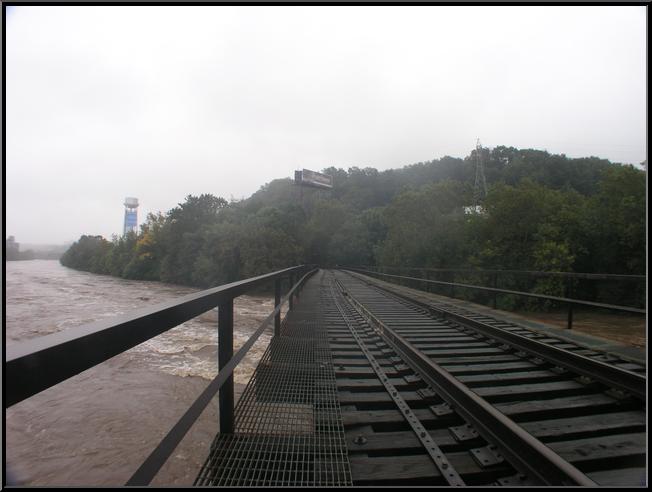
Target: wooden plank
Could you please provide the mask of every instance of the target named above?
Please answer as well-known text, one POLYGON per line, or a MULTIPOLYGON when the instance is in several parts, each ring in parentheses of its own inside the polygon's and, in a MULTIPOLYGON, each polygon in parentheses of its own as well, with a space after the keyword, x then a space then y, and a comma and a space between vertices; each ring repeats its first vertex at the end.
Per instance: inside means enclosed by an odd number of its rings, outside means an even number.
MULTIPOLYGON (((430 324, 428 324, 427 317, 422 325, 420 322, 407 324, 398 326, 398 329, 403 330, 407 332, 424 333, 456 332, 459 333, 463 332, 458 326, 447 324, 430 319, 430 324)), ((386 324, 391 324, 391 322, 388 323, 385 316, 381 317, 377 317, 386 324)))
POLYGON ((476 342, 452 343, 440 343, 424 342, 418 341, 420 342, 412 342, 418 349, 422 351, 434 349, 437 350, 454 350, 456 351, 460 349, 466 350, 467 349, 477 348, 488 349, 492 348, 488 343, 475 341, 476 342))
POLYGON ((622 369, 633 371, 639 371, 645 368, 643 366, 639 364, 624 362, 626 363, 621 363, 613 364, 616 366, 622 369))
MULTIPOLYGON (((364 354, 360 349, 356 347, 355 349, 348 350, 344 349, 332 350, 331 352, 333 358, 365 358, 364 354)), ((376 348, 373 343, 368 345, 371 345, 370 350, 371 354, 376 358, 381 358, 385 355, 381 350, 376 348)))
MULTIPOLYGON (((349 378, 337 378, 336 383, 338 391, 356 391, 360 390, 367 391, 386 391, 384 386, 380 380, 377 378, 363 378, 359 379, 349 378)), ((408 383, 401 377, 399 378, 389 378, 391 384, 394 385, 397 390, 404 391, 410 389, 414 390, 418 387, 417 383, 408 383)))
MULTIPOLYGON (((622 409, 627 411, 633 403, 619 402, 602 394, 571 397, 557 398, 550 400, 537 400, 517 402, 500 403, 496 404, 496 408, 517 422, 525 422, 547 418, 551 419, 583 415, 591 415, 597 412, 622 409)), ((345 426, 368 424, 389 424, 403 421, 403 417, 399 411, 394 409, 384 409, 382 410, 368 410, 342 411, 342 418, 345 426)), ((428 409, 418 409, 413 410, 416 417, 425 424, 433 425, 460 419, 456 416, 438 417, 428 409)))
POLYGON ((618 468, 620 464, 625 463, 629 466, 640 466, 645 465, 646 457, 646 433, 635 433, 607 436, 569 441, 554 442, 546 444, 563 458, 577 466, 582 465, 581 470, 597 471, 599 467, 606 468, 618 468))
MULTIPOLYGON (((406 421, 398 409, 385 409, 383 410, 342 410, 342 419, 344 427, 349 427, 370 424, 368 425, 394 424, 406 421)), ((412 409, 413 413, 421 422, 425 426, 446 425, 460 421, 459 417, 453 415, 442 417, 438 417, 428 409, 412 409)), ((408 424, 405 423, 407 429, 408 424)))
POLYGON ((435 359, 437 363, 441 365, 452 364, 469 364, 486 363, 509 362, 522 362, 522 359, 513 355, 507 354, 499 355, 495 355, 488 358, 484 355, 480 354, 480 355, 461 357, 463 356, 455 357, 439 357, 435 359))
POLYGON ((385 314, 377 317, 381 320, 388 326, 399 329, 414 329, 414 328, 431 331, 445 330, 449 332, 450 328, 432 322, 426 319, 398 320, 389 319, 385 314))
POLYGON ((501 373, 495 373, 468 375, 457 375, 457 379, 470 387, 493 383, 506 384, 529 381, 534 382, 538 381, 543 382, 547 380, 558 380, 564 376, 545 370, 532 370, 528 371, 501 373))
POLYGON ((630 410, 635 403, 631 401, 618 401, 603 394, 588 395, 565 397, 546 400, 535 400, 498 403, 494 405, 498 410, 518 422, 567 417, 583 415, 588 415, 611 410, 630 410))
POLYGON ((405 328, 395 330, 403 336, 408 337, 412 336, 421 337, 427 336, 438 337, 470 337, 469 334, 464 332, 457 329, 438 329, 434 330, 426 329, 413 330, 405 328))
MULTIPOLYGON (((358 354, 362 355, 362 350, 360 350, 360 346, 356 343, 355 345, 344 345, 337 347, 332 347, 331 350, 332 353, 338 355, 354 354, 358 354)), ((377 347, 375 341, 373 342, 365 342, 365 344, 374 357, 378 357, 382 355, 381 349, 377 347)))
POLYGON ((446 341, 455 342, 467 341, 472 342, 477 341, 478 339, 464 332, 444 333, 405 333, 401 331, 401 335, 408 340, 432 342, 446 341))
POLYGON ((536 366, 530 362, 519 359, 519 360, 512 362, 486 363, 472 365, 468 364, 452 365, 454 364, 439 364, 449 372, 456 375, 469 374, 483 374, 505 372, 512 372, 518 370, 535 368, 536 366))
MULTIPOLYGON (((566 436, 570 439, 572 434, 578 435, 584 432, 610 431, 612 434, 619 428, 645 427, 645 415, 641 412, 620 412, 622 413, 544 421, 524 424, 523 428, 540 439, 547 438, 546 443, 552 438, 558 438, 566 436)), ((347 447, 354 452, 389 451, 395 451, 420 448, 421 444, 412 431, 382 432, 362 432, 358 426, 354 427, 349 426, 346 432, 347 447), (357 444, 353 441, 361 434, 367 441, 363 444, 357 444)), ((446 451, 453 451, 465 446, 455 440, 447 428, 429 430, 430 435, 434 438, 438 445, 446 451)), ((398 421, 400 415, 394 415, 398 421)), ((351 424, 348 418, 346 424, 351 424)))
MULTIPOLYGON (((367 453, 381 451, 396 451, 410 449, 422 449, 423 445, 413 431, 385 432, 363 432, 357 429, 350 429, 346 431, 346 444, 348 449, 353 452, 362 452, 367 453), (365 441, 362 445, 356 442, 358 436, 363 436, 365 441)), ((445 452, 458 451, 464 451, 463 445, 456 441, 447 429, 437 429, 428 431, 440 448, 445 452)))
POLYGON ((633 468, 627 468, 612 470, 591 472, 586 474, 598 484, 602 486, 636 486, 645 487, 647 484, 647 469, 644 467, 637 467, 633 468))
MULTIPOLYGON (((342 357, 333 357, 332 361, 334 366, 337 367, 341 365, 348 367, 370 367, 370 363, 366 358, 362 357, 358 358, 342 357)), ((378 363, 382 366, 388 366, 393 367, 394 363, 387 359, 378 359, 378 363)))
MULTIPOLYGON (((342 351, 331 351, 333 358, 350 360, 354 360, 361 359, 366 360, 366 358, 361 351, 352 352, 342 351)), ((372 352, 374 357, 379 356, 376 358, 380 358, 381 354, 379 351, 377 354, 372 352)))
MULTIPOLYGON (((408 455, 399 457, 391 456, 367 457, 350 456, 349 458, 354 485, 377 484, 387 484, 396 483, 403 480, 432 479, 432 485, 442 484, 439 471, 427 455, 408 455)), ((508 467, 503 465, 498 465, 484 470, 479 467, 468 452, 447 454, 447 457, 454 468, 462 477, 464 481, 473 483, 486 482, 488 486, 495 478, 505 473, 508 467)))
POLYGON ((566 436, 570 438, 584 433, 609 434, 628 432, 644 432, 646 423, 644 411, 633 411, 631 412, 618 412, 558 419, 545 420, 534 422, 525 422, 521 424, 524 429, 538 438, 547 442, 555 438, 566 436))
POLYGON ((549 398, 567 395, 582 394, 593 392, 592 388, 588 386, 580 384, 574 381, 559 381, 561 382, 543 383, 533 383, 522 385, 483 387, 473 388, 473 391, 490 402, 504 401, 537 397, 549 398))
MULTIPOLYGON (((343 369, 338 369, 339 366, 335 365, 335 373, 337 378, 360 378, 365 377, 378 378, 375 372, 370 366, 364 367, 346 367, 343 369)), ((389 377, 397 377, 400 373, 392 368, 387 368, 382 371, 389 377)))
POLYGON ((434 483, 438 484, 444 484, 440 474, 433 462, 426 456, 419 455, 417 456, 404 456, 399 460, 394 457, 349 457, 352 477, 354 485, 383 482, 387 483, 392 481, 423 478, 432 479, 441 478, 434 483))
POLYGON ((437 349, 425 349, 420 351, 437 361, 439 357, 460 357, 460 358, 472 355, 479 356, 489 356, 505 354, 505 351, 499 348, 494 348, 487 346, 481 348, 457 349, 451 350, 447 348, 437 349))
MULTIPOLYGON (((340 404, 383 403, 389 402, 394 404, 392 398, 383 388, 383 391, 377 392, 370 392, 366 393, 362 392, 338 391, 340 404)), ((408 403, 415 403, 424 401, 415 391, 401 391, 400 394, 403 399, 408 403)))
MULTIPOLYGON (((350 342, 330 342, 329 344, 332 352, 344 351, 348 352, 352 351, 356 351, 361 352, 360 348, 356 341, 354 340, 350 342)), ((375 346, 375 343, 364 342, 374 346, 375 346)))

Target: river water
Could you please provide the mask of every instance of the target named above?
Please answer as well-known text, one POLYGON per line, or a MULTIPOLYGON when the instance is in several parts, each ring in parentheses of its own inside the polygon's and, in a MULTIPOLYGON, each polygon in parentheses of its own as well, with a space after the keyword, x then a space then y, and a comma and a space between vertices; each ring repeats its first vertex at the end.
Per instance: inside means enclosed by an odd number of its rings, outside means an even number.
MULTIPOLYGON (((217 338, 216 313, 211 311, 167 332, 7 409, 5 423, 7 469, 14 481, 23 485, 123 485, 217 373, 217 338)), ((6 261, 6 321, 5 342, 7 346, 29 339, 64 330, 192 293, 198 289, 147 281, 133 281, 72 270, 62 266, 56 260, 6 261)), ((190 485, 207 455, 210 443, 217 431, 217 398, 216 396, 151 484, 156 485, 190 485)), ((273 298, 261 296, 241 296, 234 301, 234 349, 241 347, 273 309, 273 298)), ((235 371, 236 399, 249 379, 271 336, 271 327, 259 339, 235 371)))

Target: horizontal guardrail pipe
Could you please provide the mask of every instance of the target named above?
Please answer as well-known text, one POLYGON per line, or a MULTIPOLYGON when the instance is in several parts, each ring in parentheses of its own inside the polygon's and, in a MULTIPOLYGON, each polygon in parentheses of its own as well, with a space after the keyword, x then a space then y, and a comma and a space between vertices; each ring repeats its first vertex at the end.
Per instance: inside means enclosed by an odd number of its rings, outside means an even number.
POLYGON ((374 271, 362 270, 351 268, 342 268, 346 270, 402 280, 406 280, 422 282, 430 284, 437 284, 500 293, 512 295, 517 295, 566 303, 568 304, 594 307, 619 311, 641 314, 646 314, 646 310, 642 309, 625 306, 612 305, 574 299, 565 298, 525 292, 479 286, 468 284, 456 283, 422 279, 424 278, 410 277, 379 273, 374 271))
POLYGON ((310 276, 318 270, 314 268, 308 271, 290 290, 275 306, 274 310, 269 314, 256 331, 238 351, 220 370, 217 375, 173 427, 130 478, 125 485, 130 486, 144 486, 149 484, 159 471, 198 418, 215 395, 232 377, 235 369, 264 331, 280 313, 282 307, 292 295, 299 291, 310 276))
POLYGON ((6 347, 5 370, 6 383, 5 408, 9 407, 115 356, 166 331, 246 292, 255 287, 289 274, 303 272, 310 268, 306 265, 301 265, 187 295, 180 298, 137 310, 125 315, 99 321, 12 345, 6 347))
POLYGON ((418 271, 456 273, 467 273, 488 274, 499 273, 538 276, 555 276, 585 279, 606 280, 625 280, 646 279, 646 275, 613 274, 572 272, 556 272, 516 270, 482 269, 443 269, 420 267, 373 266, 354 266, 352 267, 337 267, 342 269, 350 268, 371 269, 369 268, 380 269, 407 270, 418 271))

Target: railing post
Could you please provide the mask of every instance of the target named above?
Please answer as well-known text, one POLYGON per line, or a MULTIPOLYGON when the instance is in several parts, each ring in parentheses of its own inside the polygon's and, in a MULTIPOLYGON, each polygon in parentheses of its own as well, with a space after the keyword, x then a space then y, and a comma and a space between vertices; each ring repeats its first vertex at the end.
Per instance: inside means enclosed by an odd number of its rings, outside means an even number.
MULTIPOLYGON (((567 329, 571 330, 573 322, 573 304, 568 302, 567 329)), ((568 275, 566 286, 566 297, 571 299, 572 295, 572 278, 568 275)))
MULTIPOLYGON (((291 290, 294 284, 294 275, 292 272, 289 276, 289 290, 291 290)), ((292 310, 294 306, 293 297, 293 295, 290 295, 289 298, 289 310, 292 310)))
MULTIPOLYGON (((275 305, 274 303, 275 308, 279 306, 281 297, 281 279, 276 277, 275 282, 275 305)), ((274 336, 280 335, 280 329, 281 315, 280 310, 276 313, 274 320, 274 336)))
MULTIPOLYGON (((233 355, 233 299, 218 305, 218 367, 220 371, 229 362, 233 355)), ((227 434, 232 434, 234 430, 234 382, 232 374, 224 383, 219 392, 219 411, 220 433, 227 434)))

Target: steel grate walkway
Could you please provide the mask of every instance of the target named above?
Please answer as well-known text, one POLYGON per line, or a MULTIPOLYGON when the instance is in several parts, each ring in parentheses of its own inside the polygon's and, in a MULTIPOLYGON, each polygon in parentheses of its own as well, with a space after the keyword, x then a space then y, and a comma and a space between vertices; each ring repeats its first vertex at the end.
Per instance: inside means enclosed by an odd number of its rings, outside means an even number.
POLYGON ((273 338, 237 405, 235 411, 235 430, 233 435, 218 434, 211 447, 210 454, 195 481, 195 485, 226 486, 346 486, 352 483, 334 371, 326 328, 323 324, 324 303, 330 299, 322 271, 317 278, 311 279, 304 289, 300 301, 288 315, 279 336, 273 338), (315 304, 319 306, 318 312, 313 311, 315 304))

